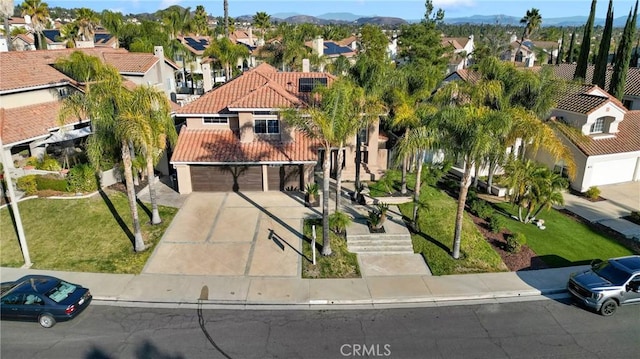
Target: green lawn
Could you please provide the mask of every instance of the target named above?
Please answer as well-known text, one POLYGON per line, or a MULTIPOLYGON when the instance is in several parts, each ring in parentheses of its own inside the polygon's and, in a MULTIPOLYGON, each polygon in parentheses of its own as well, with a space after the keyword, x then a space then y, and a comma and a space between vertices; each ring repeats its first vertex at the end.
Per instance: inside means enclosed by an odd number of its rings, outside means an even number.
POLYGON ((346 240, 330 231, 331 241, 332 255, 327 257, 321 256, 322 242, 322 223, 321 219, 305 220, 304 227, 303 254, 306 258, 302 257, 302 278, 354 278, 361 277, 356 254, 348 252, 347 247, 346 240), (312 225, 316 225, 316 265, 312 265, 312 249, 311 245, 312 231, 312 225))
MULTIPOLYGON (((557 267, 585 264, 596 258, 603 259, 634 254, 635 253, 614 240, 567 215, 553 209, 542 213, 537 217, 544 220, 545 230, 541 230, 532 224, 525 224, 510 218, 506 221, 507 227, 512 233, 519 232, 523 233, 527 239, 527 245, 550 266, 557 267)), ((512 215, 518 210, 508 203, 502 203, 495 205, 498 209, 512 215)))
MULTIPOLYGON (((135 253, 130 240, 120 224, 123 223, 127 231, 131 231, 131 216, 126 196, 118 192, 111 192, 107 202, 99 195, 84 199, 72 199, 58 200, 41 198, 19 202, 19 208, 31 258, 34 269, 91 272, 126 273, 140 273, 153 249, 177 212, 175 208, 160 206, 160 213, 163 223, 154 227, 149 224, 150 216, 142 206, 138 205, 142 227, 143 237, 149 248, 141 253, 135 253)), ((14 225, 8 208, 2 208, 0 212, 0 266, 18 267, 24 264, 14 225)), ((150 204, 145 206, 150 212, 150 204)))

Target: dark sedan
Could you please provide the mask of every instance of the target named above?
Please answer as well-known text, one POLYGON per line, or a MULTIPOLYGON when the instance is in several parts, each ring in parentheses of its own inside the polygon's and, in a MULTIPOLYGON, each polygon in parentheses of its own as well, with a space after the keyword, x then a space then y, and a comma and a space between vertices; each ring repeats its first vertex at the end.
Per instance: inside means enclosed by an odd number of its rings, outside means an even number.
POLYGON ((0 306, 2 319, 27 320, 37 320, 42 327, 50 328, 58 321, 70 320, 76 316, 88 306, 92 299, 89 289, 51 276, 35 275, 27 275, 13 282, 1 283, 1 297, 0 306))

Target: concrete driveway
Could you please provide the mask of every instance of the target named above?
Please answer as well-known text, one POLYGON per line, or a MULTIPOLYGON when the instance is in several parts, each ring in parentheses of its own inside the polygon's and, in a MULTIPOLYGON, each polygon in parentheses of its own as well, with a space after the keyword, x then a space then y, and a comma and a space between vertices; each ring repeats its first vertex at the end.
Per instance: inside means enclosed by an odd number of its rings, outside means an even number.
POLYGON ((640 182, 628 182, 624 183, 601 186, 597 187, 601 190, 601 197, 605 198, 610 201, 630 211, 640 211, 640 182))
POLYGON ((301 230, 304 217, 320 216, 317 210, 304 207, 302 199, 293 197, 281 192, 252 192, 248 194, 238 193, 192 193, 188 197, 149 259, 142 273, 150 274, 174 274, 228 276, 299 277, 302 236, 301 230))

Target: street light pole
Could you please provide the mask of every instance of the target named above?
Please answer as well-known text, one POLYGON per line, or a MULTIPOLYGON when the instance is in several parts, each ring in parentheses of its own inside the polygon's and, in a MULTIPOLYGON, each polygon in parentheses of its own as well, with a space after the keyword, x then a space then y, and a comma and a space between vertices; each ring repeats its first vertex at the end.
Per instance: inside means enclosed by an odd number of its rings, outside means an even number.
POLYGON ((0 162, 2 163, 6 185, 11 200, 10 204, 14 216, 18 236, 21 249, 25 263, 23 268, 30 268, 32 264, 30 257, 26 239, 18 207, 17 199, 14 191, 11 177, 5 156, 5 152, 1 136, 0 138, 0 162))

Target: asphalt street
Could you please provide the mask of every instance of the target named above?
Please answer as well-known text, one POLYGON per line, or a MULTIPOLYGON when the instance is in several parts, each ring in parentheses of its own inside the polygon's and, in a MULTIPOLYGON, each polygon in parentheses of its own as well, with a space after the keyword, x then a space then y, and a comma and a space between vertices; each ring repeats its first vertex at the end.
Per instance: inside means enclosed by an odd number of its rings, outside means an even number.
POLYGON ((288 311, 168 309, 134 308, 93 305, 73 321, 57 324, 53 329, 42 329, 37 323, 1 321, 1 358, 172 358, 355 358, 360 357, 417 358, 633 358, 640 352, 640 306, 621 307, 615 316, 606 318, 573 305, 569 300, 548 300, 526 302, 403 309, 355 311, 288 311))

